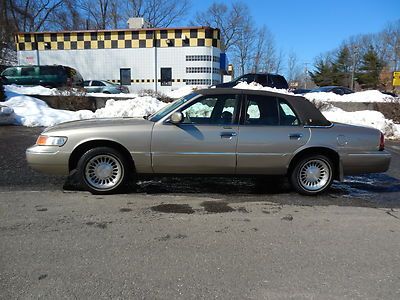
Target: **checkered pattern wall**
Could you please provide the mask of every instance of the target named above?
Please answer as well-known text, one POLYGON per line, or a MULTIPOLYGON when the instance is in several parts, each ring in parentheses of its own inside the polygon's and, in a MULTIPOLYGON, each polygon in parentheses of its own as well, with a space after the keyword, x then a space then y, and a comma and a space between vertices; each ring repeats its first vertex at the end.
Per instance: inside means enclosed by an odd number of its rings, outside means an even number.
POLYGON ((17 48, 19 51, 30 50, 37 50, 41 51, 52 50, 73 50, 96 49, 116 49, 139 48, 166 47, 193 47, 204 46, 220 48, 220 32, 218 29, 206 28, 185 28, 181 29, 158 29, 136 30, 127 30, 99 31, 69 32, 37 33, 20 33, 16 35, 17 48))

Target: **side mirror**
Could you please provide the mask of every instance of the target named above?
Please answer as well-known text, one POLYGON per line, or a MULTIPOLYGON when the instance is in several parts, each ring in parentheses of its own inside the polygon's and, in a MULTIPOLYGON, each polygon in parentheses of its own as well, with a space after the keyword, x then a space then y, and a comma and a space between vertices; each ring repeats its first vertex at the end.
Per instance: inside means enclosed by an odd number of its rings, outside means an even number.
POLYGON ((182 122, 183 120, 183 114, 180 112, 175 112, 171 115, 170 119, 171 123, 176 124, 178 124, 182 122))

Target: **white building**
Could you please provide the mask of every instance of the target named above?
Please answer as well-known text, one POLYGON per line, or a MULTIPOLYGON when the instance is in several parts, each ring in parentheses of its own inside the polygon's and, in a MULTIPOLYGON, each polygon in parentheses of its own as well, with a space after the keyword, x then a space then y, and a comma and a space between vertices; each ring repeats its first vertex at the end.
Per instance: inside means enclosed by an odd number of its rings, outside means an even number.
POLYGON ((16 39, 18 54, 18 64, 23 65, 67 65, 79 71, 85 80, 106 80, 125 85, 132 91, 144 89, 151 89, 162 92, 176 89, 184 85, 206 86, 219 83, 226 67, 225 55, 220 51, 220 30, 208 27, 184 27, 180 28, 149 28, 110 30, 17 33, 16 39))

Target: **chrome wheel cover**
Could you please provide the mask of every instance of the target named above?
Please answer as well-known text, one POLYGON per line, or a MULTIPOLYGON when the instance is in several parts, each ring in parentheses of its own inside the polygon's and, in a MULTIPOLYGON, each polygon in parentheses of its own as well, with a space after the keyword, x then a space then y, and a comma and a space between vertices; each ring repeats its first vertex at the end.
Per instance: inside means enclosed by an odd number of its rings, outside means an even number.
POLYGON ((116 187, 121 181, 123 177, 124 173, 120 160, 114 156, 109 154, 103 154, 95 156, 88 161, 85 167, 85 179, 90 186, 97 190, 102 191, 110 190, 116 187))
POLYGON ((313 159, 315 160, 310 160, 304 163, 301 167, 299 171, 298 178, 299 183, 304 190, 311 191, 317 191, 322 189, 330 182, 331 176, 331 167, 325 161, 318 159, 313 159))

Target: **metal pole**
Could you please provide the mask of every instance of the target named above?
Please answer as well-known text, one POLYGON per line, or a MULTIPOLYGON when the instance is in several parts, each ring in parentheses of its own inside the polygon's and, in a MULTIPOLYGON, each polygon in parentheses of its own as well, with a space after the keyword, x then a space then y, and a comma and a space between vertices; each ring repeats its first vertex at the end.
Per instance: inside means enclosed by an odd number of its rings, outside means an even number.
POLYGON ((353 49, 353 59, 352 64, 351 81, 351 89, 354 90, 354 82, 355 70, 356 58, 356 54, 357 46, 354 46, 353 49))
POLYGON ((157 94, 158 88, 158 81, 157 70, 158 66, 157 61, 157 43, 156 34, 156 30, 154 30, 153 33, 153 44, 155 57, 154 58, 154 62, 155 72, 154 76, 155 82, 155 91, 157 94))

